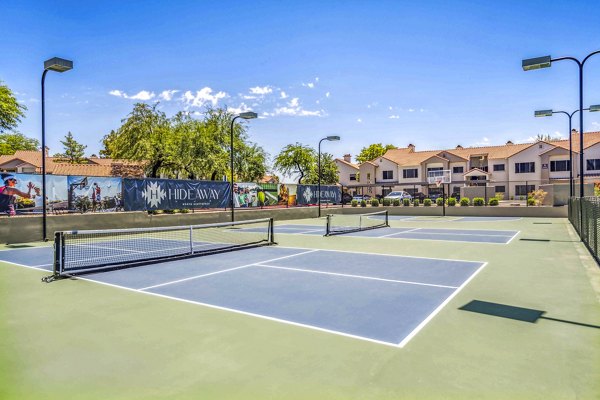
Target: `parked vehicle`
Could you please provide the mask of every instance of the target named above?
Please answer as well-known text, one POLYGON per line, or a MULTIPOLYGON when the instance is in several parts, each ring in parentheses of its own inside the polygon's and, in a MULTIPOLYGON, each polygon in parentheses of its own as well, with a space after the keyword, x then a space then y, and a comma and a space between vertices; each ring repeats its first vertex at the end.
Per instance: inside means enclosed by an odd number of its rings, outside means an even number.
POLYGON ((355 200, 359 202, 363 200, 368 201, 372 200, 370 195, 356 195, 352 197, 352 200, 355 200))
POLYGON ((344 204, 352 202, 353 196, 347 193, 342 193, 342 203, 344 204))
POLYGON ((383 198, 385 199, 394 200, 398 199, 399 200, 407 199, 411 200, 412 196, 407 192, 403 191, 396 191, 390 193, 383 198))
POLYGON ((427 197, 424 193, 420 192, 417 192, 411 195, 414 197, 412 198, 417 199, 422 203, 425 198, 427 198, 427 197))

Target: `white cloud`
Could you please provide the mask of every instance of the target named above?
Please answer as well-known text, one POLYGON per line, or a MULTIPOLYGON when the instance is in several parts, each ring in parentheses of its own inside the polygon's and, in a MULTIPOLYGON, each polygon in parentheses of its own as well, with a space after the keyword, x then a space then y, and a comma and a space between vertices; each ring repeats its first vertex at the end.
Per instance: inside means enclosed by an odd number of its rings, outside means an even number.
POLYGON ((251 99, 257 99, 257 96, 247 95, 242 95, 241 97, 244 99, 250 100, 251 99))
POLYGON ((482 140, 475 143, 474 146, 489 146, 490 144, 490 139, 487 137, 483 137, 482 140))
POLYGON ((362 119, 360 118, 358 118, 357 121, 358 123, 362 123, 362 119))
POLYGON ((251 110, 245 103, 241 103, 238 108, 232 107, 227 107, 227 111, 233 114, 239 114, 243 112, 251 111, 251 110))
POLYGON ((325 96, 328 98, 330 97, 330 92, 326 92, 325 96))
POLYGON ((394 109, 392 108, 394 107, 390 106, 387 108, 391 111, 394 109))
POLYGON ((319 77, 315 77, 315 82, 318 82, 319 81, 319 77))
POLYGON ((411 108, 410 108, 409 107, 408 112, 413 112, 416 110, 411 108))
POLYGON ((600 128, 600 123, 595 121, 590 124, 595 128, 600 128))
POLYGON ((143 90, 130 97, 128 97, 129 99, 140 100, 145 101, 150 100, 155 97, 155 93, 153 92, 149 92, 145 90, 143 90))
POLYGON ((401 117, 398 115, 393 115, 389 116, 389 119, 398 119, 401 117))
POLYGON ((175 93, 179 92, 179 90, 164 90, 159 94, 159 98, 166 101, 170 101, 172 100, 175 93))
POLYGON ((261 87, 257 86, 257 87, 250 88, 250 92, 253 94, 260 95, 264 95, 272 93, 272 88, 268 86, 261 87))
POLYGON ((280 97, 281 99, 285 99, 289 97, 289 95, 287 95, 284 91, 280 91, 280 97))
POLYGON ((276 108, 273 113, 267 114, 266 115, 274 116, 277 115, 300 116, 324 116, 325 114, 324 110, 318 110, 312 111, 303 109, 300 105, 298 98, 292 98, 290 102, 287 105, 287 106, 276 108))
POLYGON ((316 104, 320 104, 320 100, 316 100, 316 104))
POLYGON ((123 92, 119 90, 112 90, 108 93, 111 95, 119 97, 127 98, 126 94, 123 92))
POLYGON ((297 98, 292 98, 292 100, 288 103, 290 107, 298 107, 299 103, 299 99, 297 98))
POLYGON ((422 108, 421 107, 419 111, 422 112, 424 112, 426 110, 422 108))
POLYGON ((187 91, 182 95, 181 100, 185 103, 190 106, 197 107, 203 107, 205 104, 210 103, 215 107, 219 100, 228 97, 226 93, 222 91, 217 92, 213 95, 213 91, 210 87, 205 87, 194 94, 190 91, 187 91))

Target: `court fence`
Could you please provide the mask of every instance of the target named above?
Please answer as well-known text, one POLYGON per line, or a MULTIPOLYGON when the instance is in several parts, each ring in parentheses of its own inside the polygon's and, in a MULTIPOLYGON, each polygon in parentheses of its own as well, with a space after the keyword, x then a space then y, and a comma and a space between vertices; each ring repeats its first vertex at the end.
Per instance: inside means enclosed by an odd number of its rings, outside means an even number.
POLYGON ((599 251, 600 245, 600 239, 599 235, 600 231, 600 197, 590 196, 592 197, 572 198, 569 201, 569 219, 571 223, 581 239, 597 262, 600 263, 599 251))

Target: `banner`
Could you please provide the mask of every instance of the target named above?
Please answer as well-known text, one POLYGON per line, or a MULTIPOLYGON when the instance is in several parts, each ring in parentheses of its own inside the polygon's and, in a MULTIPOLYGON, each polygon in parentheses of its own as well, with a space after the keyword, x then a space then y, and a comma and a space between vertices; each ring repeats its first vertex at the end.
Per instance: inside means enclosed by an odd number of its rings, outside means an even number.
POLYGON ((68 188, 68 209, 82 212, 91 211, 117 211, 122 209, 122 187, 121 183, 122 179, 119 177, 102 177, 80 176, 68 176, 67 180, 68 188))
POLYGON ((228 182, 214 181, 194 181, 159 179, 123 179, 123 198, 125 211, 166 210, 201 208, 225 208, 229 205, 230 187, 228 182))
MULTIPOLYGON (((318 185, 297 185, 296 194, 296 204, 301 205, 318 204, 318 185)), ((334 204, 341 203, 341 188, 338 186, 327 186, 321 185, 321 203, 330 203, 334 204)))
POLYGON ((277 204, 278 200, 276 195, 270 190, 266 190, 261 184, 253 183, 234 183, 234 203, 235 207, 257 207, 273 205, 277 204))
MULTIPOLYGON (((2 181, 0 181, 0 187, 7 187, 3 189, 1 195, 6 196, 0 199, 0 212, 18 213, 23 212, 42 212, 42 175, 34 174, 12 173, 2 173, 2 181), (10 178, 11 176, 13 181, 10 185, 4 182, 4 178, 10 178)), ((63 176, 46 175, 46 194, 48 207, 52 209, 66 209, 67 205, 67 193, 66 189, 67 177, 63 176)))

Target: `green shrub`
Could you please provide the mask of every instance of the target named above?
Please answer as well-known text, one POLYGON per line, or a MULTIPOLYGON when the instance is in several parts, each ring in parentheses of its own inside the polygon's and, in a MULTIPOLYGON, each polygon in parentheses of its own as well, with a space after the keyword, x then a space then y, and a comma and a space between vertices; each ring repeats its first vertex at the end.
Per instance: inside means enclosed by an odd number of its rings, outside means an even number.
POLYGON ((371 199, 371 206, 374 207, 378 207, 379 205, 379 200, 375 198, 371 199))
POLYGON ((182 209, 181 208, 180 213, 185 214, 189 213, 190 211, 190 209, 182 209))
POLYGON ((420 203, 419 199, 414 199, 413 202, 413 206, 417 207, 421 204, 420 203))
POLYGON ((475 197, 477 198, 473 198, 473 205, 476 206, 484 206, 485 204, 485 199, 480 197, 475 197))
POLYGON ((351 202, 351 206, 353 207, 357 207, 358 205, 358 201, 356 200, 352 200, 351 202))
POLYGON ((177 212, 177 210, 173 210, 168 209, 164 210, 164 213, 167 214, 173 214, 177 212))
POLYGON ((497 198, 492 198, 490 199, 488 204, 491 206, 498 206, 499 204, 499 199, 497 198))
POLYGON ((403 206, 410 206, 410 199, 406 198, 404 198, 403 201, 403 206))
POLYGON ((400 200, 398 199, 394 199, 393 202, 393 206, 400 206, 400 200))
POLYGON ((444 201, 443 197, 438 197, 436 200, 436 205, 439 206, 443 206, 443 199, 444 201))
POLYGON ((383 206, 390 206, 391 204, 391 200, 389 199, 384 198, 383 201, 383 206))
POLYGON ((429 207, 433 204, 432 203, 431 199, 427 198, 425 198, 423 202, 423 204, 425 207, 429 207))
POLYGON ((535 199, 531 198, 528 198, 527 203, 530 206, 534 206, 535 204, 535 199))
POLYGON ((448 206, 455 206, 456 204, 456 198, 450 197, 452 198, 448 198, 447 203, 448 206))
POLYGON ((367 204, 366 200, 361 200, 360 204, 362 208, 363 207, 366 207, 367 205, 367 204))
POLYGON ((470 199, 466 197, 464 197, 460 199, 460 205, 463 206, 469 206, 470 202, 470 199))

